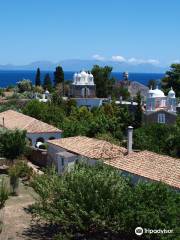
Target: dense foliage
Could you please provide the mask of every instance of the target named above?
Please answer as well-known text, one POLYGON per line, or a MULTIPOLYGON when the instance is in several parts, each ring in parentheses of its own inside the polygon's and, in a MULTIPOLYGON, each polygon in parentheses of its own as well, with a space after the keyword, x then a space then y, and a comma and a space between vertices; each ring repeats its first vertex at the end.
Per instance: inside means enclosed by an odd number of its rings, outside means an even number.
POLYGON ((94 77, 94 81, 96 85, 96 93, 97 97, 107 97, 111 95, 112 95, 113 84, 115 83, 115 80, 111 77, 112 67, 107 66, 103 67, 101 67, 97 65, 95 65, 92 69, 91 71, 94 77))
POLYGON ((144 150, 148 150, 163 154, 166 154, 175 157, 180 157, 180 125, 176 125, 172 126, 172 125, 157 124, 153 124, 151 125, 147 125, 135 130, 134 135, 134 148, 137 149, 144 150))
POLYGON ((98 134, 107 134, 111 135, 115 139, 122 140, 122 136, 126 129, 129 124, 132 124, 132 117, 127 108, 120 108, 114 104, 107 104, 99 108, 95 108, 90 111, 85 107, 77 108, 74 101, 64 101, 60 98, 53 97, 53 102, 46 104, 40 103, 37 101, 33 101, 29 102, 23 110, 23 114, 24 113, 31 116, 53 125, 63 130, 63 135, 66 137, 80 135, 85 135, 90 137, 94 137, 98 134))
POLYGON ((52 91, 52 82, 49 74, 47 73, 44 78, 43 86, 45 90, 46 88, 48 91, 52 91))
MULTIPOLYGON (((39 201, 34 204, 32 209, 34 214, 44 220, 52 224, 56 224, 60 228, 62 233, 68 233, 65 239, 72 239, 78 232, 84 235, 94 237, 85 239, 110 239, 114 233, 117 238, 112 239, 137 239, 134 233, 135 227, 140 226, 152 229, 173 229, 175 232, 179 226, 178 219, 179 207, 178 209, 179 199, 179 194, 170 189, 166 186, 160 183, 140 183, 135 186, 131 185, 128 180, 120 176, 118 171, 107 166, 99 164, 93 167, 83 165, 77 166, 75 170, 69 173, 59 176, 52 170, 41 176, 37 176, 31 184, 39 196, 39 201), (106 234, 106 238, 103 238, 104 234, 106 234), (99 234, 102 237, 98 238, 99 234)), ((172 235, 147 235, 142 239, 167 239, 172 240, 172 235)), ((173 239, 179 239, 173 234, 173 239)))
POLYGON ((25 92, 26 91, 31 91, 32 89, 32 82, 30 80, 24 79, 24 80, 17 82, 18 91, 21 93, 25 92))
POLYGON ((26 136, 26 132, 24 131, 15 130, 13 131, 10 130, 0 131, 0 155, 2 155, 2 156, 12 160, 24 153, 26 144, 26 139, 25 141, 26 136))
POLYGON ((172 87, 176 93, 176 96, 179 97, 180 97, 180 64, 172 64, 169 71, 166 72, 166 76, 162 79, 161 84, 162 82, 162 87, 167 94, 170 89, 172 87))
POLYGON ((57 66, 59 67, 56 67, 56 69, 54 73, 54 84, 56 85, 62 83, 64 83, 64 72, 62 67, 61 66, 57 66))

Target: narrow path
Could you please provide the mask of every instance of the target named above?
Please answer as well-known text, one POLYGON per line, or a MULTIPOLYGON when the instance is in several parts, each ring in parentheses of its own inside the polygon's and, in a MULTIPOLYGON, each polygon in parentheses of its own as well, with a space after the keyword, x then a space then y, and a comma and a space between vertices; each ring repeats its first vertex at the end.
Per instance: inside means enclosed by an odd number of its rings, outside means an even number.
POLYGON ((7 201, 3 210, 4 220, 3 219, 4 224, 2 233, 0 235, 0 240, 27 240, 31 239, 24 235, 24 232, 29 229, 30 229, 31 223, 31 214, 27 213, 26 208, 33 203, 34 203, 34 196, 33 198, 34 193, 32 189, 29 187, 24 186, 21 182, 20 187, 19 196, 16 196, 10 197, 7 201))

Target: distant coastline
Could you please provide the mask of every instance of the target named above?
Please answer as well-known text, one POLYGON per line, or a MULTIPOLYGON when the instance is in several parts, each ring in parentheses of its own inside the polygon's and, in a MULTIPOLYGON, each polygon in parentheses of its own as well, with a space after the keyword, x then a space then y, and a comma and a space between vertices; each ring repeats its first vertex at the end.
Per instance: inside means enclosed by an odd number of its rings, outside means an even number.
MULTIPOLYGON (((16 85, 16 81, 17 82, 23 79, 30 79, 34 84, 34 82, 36 71, 28 70, 0 70, 0 87, 6 87, 10 85, 16 85)), ((152 79, 159 80, 165 75, 162 73, 131 73, 130 71, 129 75, 129 79, 132 81, 136 81, 145 85, 147 85, 148 81, 152 79)), ((73 75, 75 71, 65 71, 65 80, 71 80, 73 79, 73 75)), ((41 80, 43 81, 45 74, 48 73, 50 74, 52 81, 54 77, 53 75, 53 71, 41 71, 41 80)), ((114 77, 118 80, 122 80, 123 79, 122 72, 113 72, 112 75, 114 77)))

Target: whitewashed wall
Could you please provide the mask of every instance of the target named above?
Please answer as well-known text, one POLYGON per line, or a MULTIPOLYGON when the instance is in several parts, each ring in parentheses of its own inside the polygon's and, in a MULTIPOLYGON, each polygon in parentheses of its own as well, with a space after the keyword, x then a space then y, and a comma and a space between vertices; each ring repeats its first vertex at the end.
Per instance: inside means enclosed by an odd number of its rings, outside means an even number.
POLYGON ((27 133, 26 136, 28 139, 31 139, 32 145, 35 146, 38 138, 43 138, 45 143, 47 141, 51 138, 58 139, 60 139, 62 136, 63 135, 59 132, 53 132, 51 133, 27 133))

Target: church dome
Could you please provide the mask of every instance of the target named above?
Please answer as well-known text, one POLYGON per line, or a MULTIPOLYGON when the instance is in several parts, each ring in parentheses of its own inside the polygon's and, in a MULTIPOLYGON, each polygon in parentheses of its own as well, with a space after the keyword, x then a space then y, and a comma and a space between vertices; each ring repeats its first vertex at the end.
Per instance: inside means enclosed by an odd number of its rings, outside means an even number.
POLYGON ((79 78, 81 78, 81 73, 78 73, 77 76, 79 78))
POLYGON ((168 97, 176 98, 175 97, 175 93, 173 89, 172 90, 172 86, 171 89, 168 93, 168 97))
POLYGON ((88 74, 84 71, 81 72, 81 77, 86 77, 88 74))
POLYGON ((165 97, 164 92, 162 90, 158 89, 158 86, 156 89, 152 90, 153 92, 153 97, 165 97))

